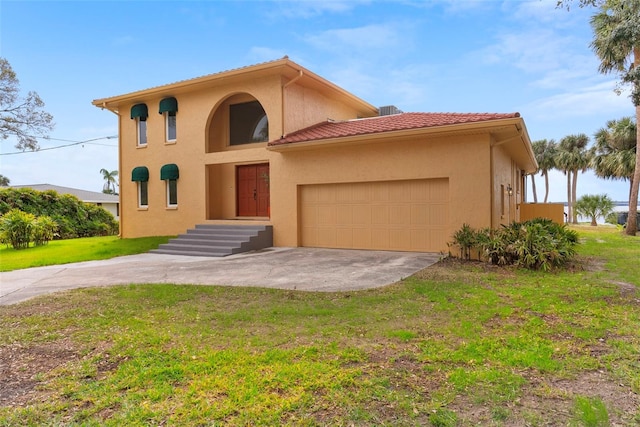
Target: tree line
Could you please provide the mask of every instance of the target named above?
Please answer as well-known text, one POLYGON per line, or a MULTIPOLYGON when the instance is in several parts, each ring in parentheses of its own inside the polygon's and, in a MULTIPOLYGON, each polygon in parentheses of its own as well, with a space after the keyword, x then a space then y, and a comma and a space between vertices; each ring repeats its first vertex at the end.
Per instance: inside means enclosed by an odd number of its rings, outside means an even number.
MULTIPOLYGON (((535 156, 539 166, 539 172, 545 179, 545 193, 543 202, 548 203, 549 185, 548 172, 554 169, 561 171, 566 175, 567 183, 568 221, 577 223, 578 212, 575 208, 578 175, 590 169, 599 177, 604 179, 623 180, 629 180, 629 199, 631 199, 634 186, 635 162, 637 146, 637 125, 631 117, 625 117, 621 119, 608 121, 605 126, 597 131, 594 136, 594 144, 589 147, 590 139, 585 133, 566 136, 559 141, 545 139, 534 141, 532 145, 535 156)), ((534 173, 531 178, 534 202, 539 203, 534 173)))

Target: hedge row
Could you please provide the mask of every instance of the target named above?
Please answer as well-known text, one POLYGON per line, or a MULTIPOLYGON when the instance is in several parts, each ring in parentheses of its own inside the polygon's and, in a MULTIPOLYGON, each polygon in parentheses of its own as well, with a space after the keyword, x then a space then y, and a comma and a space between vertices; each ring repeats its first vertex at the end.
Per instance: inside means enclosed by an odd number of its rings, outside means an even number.
POLYGON ((61 239, 110 235, 118 234, 118 223, 110 212, 99 206, 83 202, 75 196, 67 194, 60 194, 53 190, 39 191, 28 188, 1 188, 0 193, 0 215, 4 215, 14 208, 37 217, 49 216, 57 225, 57 237, 61 239))

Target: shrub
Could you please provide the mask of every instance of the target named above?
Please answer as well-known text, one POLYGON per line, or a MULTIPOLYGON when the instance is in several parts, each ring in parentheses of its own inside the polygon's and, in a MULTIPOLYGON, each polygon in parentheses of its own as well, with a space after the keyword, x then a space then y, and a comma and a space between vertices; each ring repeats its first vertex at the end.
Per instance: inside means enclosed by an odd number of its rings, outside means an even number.
POLYGON ((39 191, 28 188, 2 188, 0 192, 0 215, 8 212, 13 209, 18 209, 24 212, 32 214, 38 217, 47 216, 57 223, 57 233, 53 236, 64 239, 118 234, 118 223, 110 212, 98 206, 83 202, 73 195, 61 194, 51 190, 39 191))
POLYGON ((54 236, 56 235, 56 231, 58 227, 56 222, 48 216, 42 216, 35 219, 32 230, 32 240, 36 246, 40 246, 48 244, 49 241, 53 240, 54 236))
POLYGON ((9 244, 15 249, 23 249, 28 247, 31 240, 32 230, 35 220, 35 216, 32 214, 24 212, 18 209, 12 209, 0 218, 0 229, 1 237, 3 242, 9 244))
POLYGON ((454 243, 457 236, 475 236, 472 240, 474 246, 485 254, 485 258, 491 263, 499 265, 516 265, 531 269, 541 269, 546 271, 562 265, 575 255, 575 246, 578 242, 578 234, 564 225, 557 224, 547 219, 538 218, 521 223, 515 222, 492 231, 486 230, 475 231, 465 224, 459 232, 454 233, 454 243))
POLYGON ((464 223, 461 229, 457 231, 453 234, 453 244, 456 245, 460 248, 460 257, 466 259, 470 259, 470 252, 471 248, 475 246, 474 230, 470 226, 469 224, 464 223))
POLYGON ((611 212, 606 216, 605 221, 607 224, 618 225, 618 213, 616 212, 611 212))

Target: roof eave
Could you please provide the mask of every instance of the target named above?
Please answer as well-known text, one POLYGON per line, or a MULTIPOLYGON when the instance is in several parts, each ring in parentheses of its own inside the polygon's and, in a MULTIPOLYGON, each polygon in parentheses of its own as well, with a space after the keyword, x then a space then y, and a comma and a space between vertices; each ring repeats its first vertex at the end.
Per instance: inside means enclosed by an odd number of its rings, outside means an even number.
POLYGON ((440 134, 446 134, 453 135, 472 131, 476 132, 485 131, 489 132, 493 129, 500 128, 518 123, 523 123, 520 118, 509 118, 476 122, 459 123, 441 126, 425 127, 383 132, 322 139, 281 144, 268 145, 267 149, 278 152, 282 152, 307 149, 338 144, 343 144, 369 142, 391 138, 411 137, 424 135, 433 136, 440 134))
POLYGON ((377 115, 377 108, 333 83, 292 61, 285 57, 282 59, 208 75, 137 91, 121 95, 93 100, 92 104, 97 107, 117 112, 119 105, 140 102, 150 98, 165 96, 172 96, 178 93, 196 90, 204 86, 208 86, 215 82, 231 82, 245 79, 248 75, 253 77, 279 74, 291 80, 302 72, 303 80, 310 80, 315 84, 329 89, 337 97, 371 115, 377 115))

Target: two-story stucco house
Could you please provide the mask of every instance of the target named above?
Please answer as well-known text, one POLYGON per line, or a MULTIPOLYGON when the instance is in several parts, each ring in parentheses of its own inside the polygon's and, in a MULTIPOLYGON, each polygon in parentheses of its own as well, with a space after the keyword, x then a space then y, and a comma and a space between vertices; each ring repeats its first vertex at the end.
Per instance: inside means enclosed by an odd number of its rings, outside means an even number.
POLYGON ((119 116, 119 157, 122 237, 178 234, 199 224, 264 225, 272 230, 273 246, 299 246, 410 251, 446 251, 453 232, 466 223, 476 227, 494 227, 519 219, 519 205, 523 203, 524 175, 538 169, 524 122, 518 113, 403 113, 393 108, 379 109, 285 57, 278 60, 92 101, 95 106, 113 111, 119 116))

